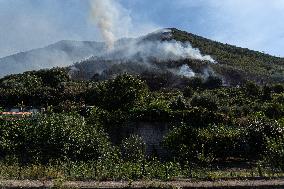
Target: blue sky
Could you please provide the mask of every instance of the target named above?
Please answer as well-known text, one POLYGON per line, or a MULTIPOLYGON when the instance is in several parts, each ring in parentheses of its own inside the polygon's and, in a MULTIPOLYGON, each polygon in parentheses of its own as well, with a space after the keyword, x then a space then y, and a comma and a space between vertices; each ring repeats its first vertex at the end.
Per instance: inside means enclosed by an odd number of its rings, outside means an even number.
MULTIPOLYGON (((124 37, 137 36, 149 32, 158 28, 169 27, 174 27, 212 39, 219 41, 268 53, 273 55, 284 56, 284 0, 177 0, 112 0, 123 9, 123 14, 131 19, 127 26, 127 32, 123 29, 126 27, 124 23, 117 23, 119 31, 117 37, 124 37)), ((54 42, 65 39, 80 40, 103 40, 97 28, 92 22, 90 18, 90 9, 88 0, 0 0, 0 57, 35 48, 42 47, 54 42)))

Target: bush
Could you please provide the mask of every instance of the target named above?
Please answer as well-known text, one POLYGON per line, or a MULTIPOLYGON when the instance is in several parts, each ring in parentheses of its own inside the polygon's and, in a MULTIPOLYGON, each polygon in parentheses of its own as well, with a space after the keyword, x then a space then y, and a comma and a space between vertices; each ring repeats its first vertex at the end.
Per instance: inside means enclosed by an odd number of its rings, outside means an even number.
POLYGON ((169 103, 168 101, 161 98, 155 98, 150 100, 143 105, 145 106, 139 106, 135 108, 130 112, 132 120, 137 121, 151 121, 155 122, 156 121, 160 121, 165 122, 163 121, 168 121, 171 113, 171 111, 169 107, 169 103))
POLYGON ((89 99, 88 101, 92 104, 98 105, 100 107, 107 110, 116 110, 121 109, 128 110, 132 108, 136 104, 142 101, 146 97, 148 93, 148 89, 145 83, 144 83, 136 77, 125 74, 123 75, 118 75, 115 79, 104 82, 98 83, 89 93, 89 99))
POLYGON ((185 87, 185 90, 184 88, 183 93, 184 97, 190 98, 190 96, 191 98, 194 93, 193 89, 190 87, 185 87))
POLYGON ((283 118, 279 120, 276 125, 277 134, 275 135, 266 137, 266 150, 265 157, 264 157, 267 163, 268 163, 273 167, 281 169, 283 172, 284 170, 284 118, 283 118))
POLYGON ((257 116, 259 117, 250 118, 247 122, 243 123, 243 126, 245 130, 246 145, 249 147, 248 156, 250 158, 258 159, 259 158, 263 155, 264 155, 266 148, 266 141, 267 137, 270 138, 275 138, 280 137, 284 134, 282 134, 283 127, 277 121, 273 121, 261 116, 257 116))
POLYGON ((283 84, 277 84, 273 85, 273 90, 274 92, 279 94, 284 92, 284 88, 283 84))
POLYGON ((190 78, 188 82, 188 86, 194 89, 202 88, 204 80, 202 78, 198 77, 193 77, 195 78, 190 78))
POLYGON ((62 83, 62 82, 66 82, 70 81, 70 78, 67 69, 63 68, 52 68, 54 69, 46 70, 41 70, 34 72, 30 72, 41 78, 45 86, 55 87, 62 83))
POLYGON ((191 101, 191 106, 196 107, 201 107, 205 108, 209 110, 213 110, 214 111, 218 109, 217 100, 218 99, 214 96, 207 94, 200 94, 202 95, 197 95, 193 96, 192 100, 191 101))
POLYGON ((143 160, 145 157, 145 144, 143 140, 140 136, 136 135, 132 135, 127 138, 126 138, 122 141, 121 148, 123 158, 127 161, 136 162, 143 160))
POLYGON ((277 119, 275 120, 282 118, 284 115, 284 106, 278 103, 267 103, 269 104, 265 104, 263 110, 266 116, 272 119, 277 119))
POLYGON ((175 126, 165 137, 163 142, 165 147, 169 150, 173 156, 173 160, 175 158, 182 163, 192 162, 196 162, 198 158, 199 151, 198 150, 199 143, 197 142, 198 130, 182 122, 180 125, 175 126))
POLYGON ((281 170, 284 171, 284 135, 281 137, 273 138, 267 137, 267 142, 266 153, 264 158, 265 162, 271 164, 269 165, 273 167, 281 170))
POLYGON ((244 157, 246 154, 246 149, 244 148, 245 140, 242 129, 226 126, 221 125, 217 126, 215 125, 204 128, 195 128, 189 125, 183 124, 182 125, 173 129, 169 133, 165 138, 165 144, 168 149, 173 153, 175 158, 179 158, 178 159, 183 162, 200 163, 210 163, 215 160, 219 159, 225 160, 232 157, 237 158, 244 157))
POLYGON ((105 133, 95 127, 87 125, 83 118, 76 114, 53 114, 49 115, 43 115, 34 120, 3 121, 0 126, 1 144, 1 154, 10 155, 18 157, 21 162, 36 162, 47 163, 52 160, 63 160, 67 159, 79 161, 95 160, 102 156, 111 152, 112 148, 108 139, 105 133))
POLYGON ((213 76, 209 76, 204 83, 203 86, 208 89, 213 89, 221 87, 223 84, 222 78, 221 80, 219 77, 213 76))
POLYGON ((284 93, 282 94, 276 95, 274 99, 273 100, 274 103, 277 103, 284 104, 284 93))
POLYGON ((188 109, 188 105, 186 101, 183 96, 179 96, 175 98, 170 104, 170 108, 173 110, 183 110, 188 109))
POLYGON ((259 86, 252 82, 247 82, 244 86, 244 90, 246 91, 247 95, 251 96, 256 97, 260 95, 260 88, 259 86))

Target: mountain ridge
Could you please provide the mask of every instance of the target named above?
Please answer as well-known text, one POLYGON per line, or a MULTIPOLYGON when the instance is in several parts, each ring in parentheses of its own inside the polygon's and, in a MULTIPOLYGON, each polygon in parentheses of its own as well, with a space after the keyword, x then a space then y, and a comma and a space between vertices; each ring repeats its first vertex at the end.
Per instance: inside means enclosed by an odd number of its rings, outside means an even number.
MULTIPOLYGON (((167 28, 163 30, 170 30, 171 34, 171 37, 168 36, 167 31, 163 33, 154 32, 138 39, 138 44, 143 43, 143 40, 148 41, 160 40, 162 44, 165 41, 174 41, 182 45, 183 47, 188 43, 194 48, 190 50, 195 50, 200 51, 200 57, 209 56, 218 63, 214 64, 209 64, 201 60, 190 60, 190 58, 181 58, 178 60, 160 60, 156 57, 152 57, 151 62, 158 66, 160 70, 166 66, 171 73, 172 69, 180 69, 186 65, 194 71, 197 71, 197 76, 207 77, 208 73, 202 73, 211 70, 209 74, 220 77, 228 84, 239 85, 247 80, 251 80, 263 84, 267 83, 284 82, 284 58, 277 57, 256 51, 221 43, 193 34, 173 28, 167 28)), ((141 69, 141 63, 137 68, 136 72, 130 62, 139 63, 144 62, 144 55, 141 59, 141 53, 138 49, 138 59, 140 55, 140 60, 127 57, 123 61, 119 58, 113 59, 112 63, 113 65, 108 67, 102 78, 107 78, 112 77, 120 73, 127 72, 134 74, 140 74, 146 69, 141 69)), ((79 75, 89 76, 80 79, 90 79, 92 75, 101 73, 95 71, 99 69, 93 65, 97 65, 102 64, 102 60, 98 58, 93 58, 75 64, 76 68, 83 70, 79 75)), ((139 49, 140 45, 134 47, 139 49)), ((185 74, 189 76, 193 74, 185 74)), ((176 70, 177 73, 181 71, 176 70)), ((157 46, 158 49, 159 44, 157 46)))
MULTIPOLYGON (((284 58, 274 56, 245 48, 237 47, 233 45, 225 44, 184 31, 179 30, 175 28, 167 28, 136 38, 124 38, 117 41, 115 45, 124 47, 117 50, 118 60, 122 54, 132 53, 132 49, 127 45, 131 45, 137 41, 142 43, 157 41, 168 41, 170 44, 172 40, 179 44, 173 48, 184 48, 185 44, 189 44, 197 54, 200 50, 200 57, 207 55, 216 60, 217 64, 210 64, 210 66, 202 61, 196 60, 186 62, 186 58, 176 62, 176 66, 171 63, 174 60, 168 61, 161 61, 171 65, 171 69, 173 68, 177 69, 177 66, 182 66, 183 62, 191 68, 193 65, 193 70, 200 70, 200 65, 204 69, 210 68, 217 75, 228 81, 228 83, 236 85, 240 83, 244 80, 253 80, 260 83, 275 82, 284 82, 284 58)), ((104 63, 100 57, 107 51, 106 46, 103 42, 84 41, 62 40, 58 42, 42 48, 20 53, 6 57, 0 59, 0 65, 2 69, 0 73, 0 77, 5 75, 19 73, 31 70, 36 70, 55 67, 70 67, 74 62, 77 69, 87 62, 90 66, 92 63, 99 64, 108 69, 118 62, 112 62, 104 63)), ((143 50, 141 53, 138 48, 135 62, 143 62, 143 50)), ((88 72, 88 76, 84 79, 90 79, 92 75, 97 74, 96 70, 85 70, 82 72, 88 72)), ((122 61, 124 63, 122 71, 129 71, 126 64, 127 59, 122 61)), ((155 47, 158 43, 151 46, 150 53, 154 50, 159 51, 155 47)), ((150 57, 152 61, 156 64, 155 57, 150 57)), ((116 69, 120 69, 118 65, 115 65, 116 69)), ((96 69, 99 67, 95 66, 91 69, 96 69)), ((106 70, 99 70, 100 73, 106 70)), ((169 57, 173 56, 169 53, 169 57)))
POLYGON ((16 74, 21 73, 27 71, 35 70, 46 69, 59 66, 63 66, 62 67, 71 65, 74 62, 79 61, 94 54, 95 52, 104 48, 104 43, 99 42, 87 41, 62 40, 55 43, 48 45, 44 47, 30 50, 29 51, 21 52, 1 58, 0 59, 0 67, 2 68, 0 72, 0 77, 11 74, 16 74))

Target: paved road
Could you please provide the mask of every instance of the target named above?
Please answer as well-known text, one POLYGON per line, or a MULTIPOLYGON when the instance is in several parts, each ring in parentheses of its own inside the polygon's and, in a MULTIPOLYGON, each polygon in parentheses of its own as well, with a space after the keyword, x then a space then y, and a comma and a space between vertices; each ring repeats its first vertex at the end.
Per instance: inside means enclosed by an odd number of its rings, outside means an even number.
POLYGON ((137 189, 148 188, 205 188, 264 188, 284 188, 284 179, 275 179, 271 180, 251 180, 247 181, 245 180, 239 181, 235 180, 219 181, 189 181, 185 180, 181 181, 171 181, 167 182, 155 181, 150 181, 120 182, 107 182, 85 181, 69 181, 65 182, 53 181, 40 181, 18 180, 6 180, 0 181, 0 188, 19 188, 28 189, 33 188, 31 189, 42 188, 50 188, 55 186, 59 187, 70 188, 89 188, 87 189, 96 188, 106 189, 117 188, 133 188, 137 189))

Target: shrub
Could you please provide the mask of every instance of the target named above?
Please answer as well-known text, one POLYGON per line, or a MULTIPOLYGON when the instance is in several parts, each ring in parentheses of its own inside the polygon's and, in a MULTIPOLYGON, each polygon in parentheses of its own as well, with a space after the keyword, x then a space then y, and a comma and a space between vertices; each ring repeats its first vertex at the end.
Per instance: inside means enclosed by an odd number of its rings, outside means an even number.
POLYGON ((149 99, 151 100, 143 105, 145 106, 140 106, 136 107, 130 112, 131 114, 132 119, 138 121, 136 120, 151 121, 168 121, 170 117, 171 111, 169 107, 169 102, 166 100, 159 98, 155 98, 153 99, 149 99))
POLYGON ((218 99, 214 96, 207 94, 200 94, 202 95, 197 95, 193 96, 192 100, 191 101, 191 105, 194 107, 201 107, 205 108, 209 110, 213 110, 213 111, 218 109, 217 100, 218 99))
POLYGON ((284 93, 282 94, 276 95, 274 99, 273 100, 274 103, 284 104, 284 93))
POLYGON ((143 140, 140 136, 136 135, 131 135, 127 138, 126 138, 122 141, 121 148, 123 158, 127 161, 137 162, 143 160, 145 157, 145 144, 143 140))
POLYGON ((201 163, 201 165, 204 163, 210 163, 215 160, 220 159, 225 160, 225 159, 234 157, 235 158, 244 157, 246 154, 246 150, 244 147, 245 142, 245 137, 242 129, 227 126, 219 125, 220 126, 215 125, 204 128, 195 128, 189 125, 183 124, 181 126, 177 127, 170 131, 166 137, 164 142, 166 146, 174 155, 174 157, 178 159, 183 162, 201 163))
POLYGON ((147 85, 136 77, 125 74, 123 75, 118 75, 115 79, 106 81, 107 82, 101 82, 96 85, 89 93, 89 99, 88 101, 92 104, 98 105, 100 107, 107 110, 111 110, 124 109, 128 110, 132 108, 136 104, 142 101, 147 96, 148 90, 147 85))
POLYGON ((182 122, 178 125, 174 126, 172 130, 165 136, 163 143, 165 146, 173 156, 172 158, 175 158, 182 163, 192 162, 196 162, 198 158, 199 151, 198 150, 199 143, 197 142, 198 130, 182 122))
POLYGON ((277 121, 273 121, 261 116, 257 116, 259 117, 250 118, 247 122, 243 123, 243 126, 245 130, 246 144, 249 148, 248 155, 249 158, 253 158, 256 159, 261 157, 264 153, 266 149, 266 138, 274 138, 281 137, 283 128, 282 127, 277 121))
POLYGON ((267 142, 266 153, 264 158, 265 162, 270 164, 271 167, 277 168, 283 171, 284 171, 284 134, 282 137, 278 137, 274 138, 268 137, 266 138, 267 142))
POLYGON ((246 91, 247 95, 257 97, 255 96, 259 96, 260 92, 260 87, 254 83, 249 81, 250 82, 247 82, 244 86, 244 90, 246 91))
POLYGON ((276 84, 273 86, 273 90, 274 92, 279 94, 284 92, 284 88, 283 84, 276 84))
POLYGON ((190 98, 190 96, 191 98, 194 93, 193 89, 190 87, 188 86, 184 88, 186 89, 183 90, 183 92, 184 97, 190 98))
POLYGON ((263 110, 266 116, 272 119, 278 119, 284 116, 284 106, 278 103, 267 103, 269 104, 265 104, 263 108, 265 110, 263 110))
POLYGON ((271 99, 272 89, 270 86, 264 86, 263 88, 263 92, 262 96, 264 97, 261 97, 265 100, 270 100, 271 99))
POLYGON ((186 101, 183 96, 179 96, 175 98, 170 104, 170 108, 173 110, 184 110, 188 108, 188 105, 186 101))
POLYGON ((188 82, 188 86, 194 89, 202 88, 204 80, 200 77, 193 77, 195 78, 190 78, 188 82))
POLYGON ((242 130, 238 128, 221 125, 215 125, 205 128, 199 129, 198 135, 199 141, 199 145, 203 145, 205 154, 207 156, 211 155, 212 157, 224 160, 231 157, 238 158, 244 156, 245 152, 246 149, 243 148, 245 143, 245 137, 243 136, 243 132, 242 130))
POLYGON ((218 78, 220 77, 213 76, 209 76, 206 80, 203 85, 204 87, 209 89, 213 89, 221 87, 223 83, 222 79, 218 78))
POLYGON ((15 155, 22 162, 35 162, 47 163, 52 160, 60 160, 69 159, 79 161, 95 160, 102 156, 111 152, 112 148, 108 139, 105 133, 95 127, 92 127, 86 124, 84 118, 76 114, 53 114, 49 115, 43 115, 34 120, 5 121, 1 123, 0 131, 1 139, 1 154, 10 155, 15 155))

